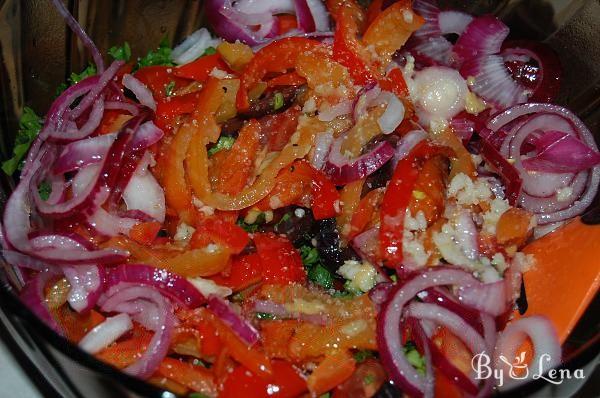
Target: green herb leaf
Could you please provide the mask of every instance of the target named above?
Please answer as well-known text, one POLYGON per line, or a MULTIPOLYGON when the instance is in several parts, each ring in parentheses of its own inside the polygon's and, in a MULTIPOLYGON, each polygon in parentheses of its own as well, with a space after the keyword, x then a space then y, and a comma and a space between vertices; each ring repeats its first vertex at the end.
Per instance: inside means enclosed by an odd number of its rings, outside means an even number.
POLYGON ((363 381, 365 385, 369 385, 373 383, 375 380, 375 375, 371 373, 368 373, 368 374, 364 376, 363 381))
POLYGON ((2 168, 5 173, 10 176, 18 169, 30 146, 33 141, 38 134, 42 127, 42 118, 37 115, 31 108, 25 107, 19 123, 19 129, 17 133, 13 150, 13 157, 2 164, 2 168))
POLYGON ((247 232, 249 233, 253 233, 257 231, 260 227, 260 225, 264 224, 266 221, 266 217, 264 213, 260 213, 252 224, 246 223, 243 219, 239 219, 237 222, 237 226, 238 225, 247 232))
POLYGON ((119 47, 117 46, 111 47, 108 51, 109 55, 110 55, 116 60, 121 60, 127 62, 130 60, 131 56, 131 50, 130 46, 128 42, 124 42, 123 46, 119 47))
POLYGON ((375 352, 370 350, 358 350, 360 351, 356 351, 353 355, 354 358, 357 363, 361 363, 367 360, 375 357, 375 352))
POLYGON ((305 245, 300 248, 300 252, 303 264, 307 267, 311 267, 315 265, 321 261, 319 254, 317 249, 311 245, 305 245))
POLYGON ((331 394, 332 393, 329 392, 325 393, 318 397, 321 398, 331 398, 331 394))
POLYGON ((192 362, 193 365, 196 366, 200 366, 206 368, 210 368, 210 365, 205 362, 202 360, 198 358, 194 358, 192 362))
POLYGON ((277 110, 283 107, 284 105, 284 97, 282 93, 280 92, 276 92, 273 99, 273 109, 276 110, 277 110))
POLYGON ((235 142, 235 138, 231 136, 221 136, 217 142, 213 147, 208 150, 208 155, 209 157, 222 150, 227 150, 231 149, 235 142))
POLYGON ((326 289, 329 289, 333 287, 333 276, 329 270, 319 263, 317 264, 309 270, 308 275, 309 280, 310 280, 326 289))
POLYGON ((279 226, 281 224, 286 222, 292 218, 291 213, 285 213, 282 217, 275 225, 275 227, 279 226))
POLYGON ((188 398, 209 398, 208 396, 202 393, 198 392, 193 392, 189 394, 188 393, 188 398))
POLYGON ((90 64, 80 73, 71 73, 69 79, 70 86, 80 82, 81 81, 90 76, 93 76, 97 74, 96 66, 91 64, 90 64))
POLYGON ((204 52, 202 56, 206 56, 215 54, 217 52, 216 48, 212 47, 208 47, 204 52))
POLYGON ((48 200, 49 197, 52 191, 51 185, 48 182, 44 181, 39 185, 38 190, 40 196, 44 201, 48 200))
POLYGON ((165 95, 168 97, 172 96, 174 94, 175 82, 176 81, 170 81, 165 87, 165 95))
POLYGON ((164 66, 172 66, 174 65, 171 59, 171 53, 172 49, 169 45, 168 38, 165 36, 161 41, 158 48, 154 51, 149 51, 147 55, 139 60, 137 65, 135 69, 138 69, 142 67, 151 66, 163 65, 164 66))
POLYGON ((255 314, 257 319, 262 320, 272 320, 276 318, 277 317, 273 314, 261 312, 258 312, 255 314))
POLYGON ((420 373, 424 375, 426 371, 425 360, 417 350, 415 344, 409 340, 403 347, 404 353, 408 362, 420 373))

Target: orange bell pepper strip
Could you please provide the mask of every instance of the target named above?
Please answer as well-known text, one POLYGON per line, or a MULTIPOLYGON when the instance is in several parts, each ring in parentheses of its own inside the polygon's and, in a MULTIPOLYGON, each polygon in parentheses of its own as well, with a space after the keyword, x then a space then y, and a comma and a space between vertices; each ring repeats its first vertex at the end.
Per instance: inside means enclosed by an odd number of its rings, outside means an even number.
POLYGON ((218 161, 213 161, 214 189, 219 192, 231 195, 239 193, 246 185, 254 169, 254 165, 260 145, 260 136, 261 128, 259 123, 253 119, 244 125, 231 149, 223 151, 224 155, 218 158, 218 161))
POLYGON ((477 177, 477 172, 470 154, 461 141, 450 129, 444 129, 446 130, 433 132, 432 136, 435 143, 449 148, 453 153, 450 157, 451 162, 450 179, 460 173, 463 173, 472 178, 477 177))
POLYGON ((239 111, 245 111, 250 107, 248 92, 270 72, 276 72, 283 73, 295 66, 297 58, 300 53, 314 49, 322 45, 321 43, 315 40, 297 37, 290 37, 274 41, 257 52, 244 71, 241 77, 241 83, 240 88, 237 94, 236 104, 239 111))
POLYGON ((387 8, 380 13, 369 26, 365 32, 362 39, 365 46, 373 46, 375 52, 387 62, 391 61, 392 55, 404 45, 413 32, 420 28, 424 24, 424 19, 413 11, 411 5, 411 0, 400 0, 387 8))
POLYGON ((230 71, 230 70, 226 63, 222 59, 218 53, 201 57, 192 62, 173 68, 173 75, 184 78, 193 80, 204 83, 208 78, 212 70, 216 68, 225 71, 230 71))
POLYGON ((448 174, 448 163, 446 157, 439 155, 431 158, 424 161, 415 184, 409 206, 412 215, 415 216, 420 211, 422 211, 429 225, 435 222, 444 213, 445 203, 446 182, 448 174))
POLYGON ((383 5, 383 0, 373 0, 369 6, 367 10, 366 18, 366 22, 367 26, 371 25, 373 22, 382 11, 383 5))
POLYGON ((281 170, 275 180, 275 186, 266 197, 256 204, 256 208, 264 211, 289 206, 294 204, 301 205, 306 205, 304 198, 308 193, 312 184, 312 170, 306 161, 296 161, 295 162, 281 170))
POLYGON ((384 193, 384 188, 379 188, 371 191, 362 198, 352 217, 350 225, 350 231, 348 235, 348 239, 352 239, 363 231, 372 220, 373 216, 380 204, 384 193))
POLYGON ((185 277, 204 277, 214 275, 222 271, 227 266, 230 256, 230 250, 226 247, 217 245, 214 247, 210 247, 199 249, 189 250, 164 262, 160 267, 185 277))
POLYGON ((200 366, 195 366, 189 363, 184 362, 176 359, 165 357, 157 369, 157 373, 174 381, 194 391, 203 393, 208 396, 215 396, 217 392, 217 388, 212 373, 200 366))
POLYGON ((519 208, 511 208, 500 216, 496 228, 496 239, 498 244, 506 246, 514 245, 520 247, 525 243, 532 233, 532 228, 530 228, 532 216, 529 212, 519 208))
POLYGON ((207 317, 215 327, 218 333, 220 339, 228 351, 229 355, 257 376, 266 380, 272 380, 273 369, 269 360, 264 353, 255 347, 251 347, 240 339, 234 332, 213 314, 207 311, 209 314, 207 317))
POLYGON ((281 14, 283 15, 278 15, 276 16, 279 26, 279 34, 282 35, 292 30, 297 28, 297 20, 295 16, 288 14, 281 14))
POLYGON ((231 267, 228 275, 219 274, 210 278, 218 284, 223 286, 227 286, 236 292, 240 291, 260 282, 263 278, 262 273, 262 261, 259 255, 255 253, 247 255, 237 256, 232 259, 231 267))
POLYGON ((351 377, 356 367, 356 362, 352 356, 346 351, 340 351, 338 353, 326 356, 324 359, 307 379, 308 388, 311 393, 318 396, 327 392, 351 377))
POLYGON ((161 227, 161 223, 154 221, 149 222, 145 222, 134 225, 131 229, 129 233, 130 238, 138 243, 145 245, 151 245, 154 241, 161 227))
POLYGON ((341 235, 344 239, 348 238, 350 231, 352 218, 361 200, 361 194, 365 180, 364 178, 349 183, 342 188, 340 192, 341 214, 337 217, 336 222, 341 235))
POLYGON ((162 390, 166 390, 170 392, 179 396, 186 396, 190 390, 185 386, 165 377, 159 376, 153 376, 146 380, 150 384, 154 385, 162 390))
POLYGON ((149 332, 140 328, 142 330, 138 335, 126 340, 120 342, 114 343, 95 355, 97 358, 119 369, 123 369, 129 366, 138 360, 146 350, 152 338, 152 333, 149 332))
MULTIPOLYGON (((596 295, 600 286, 600 258, 598 254, 598 242, 600 242, 600 225, 587 225, 578 217, 551 233, 532 242, 523 249, 524 253, 533 255, 536 261, 536 265, 522 275, 526 288, 528 308, 524 316, 535 315, 543 315, 549 318, 552 323, 556 328, 560 341, 564 342, 575 326, 577 322, 596 295)), ((518 313, 514 313, 517 318, 522 317, 518 313)))
POLYGON ((407 157, 399 161, 392 177, 385 192, 381 205, 379 238, 382 257, 386 266, 393 268, 401 265, 403 257, 403 246, 404 224, 405 213, 413 195, 413 189, 418 178, 419 174, 419 163, 437 152, 437 149, 426 142, 421 142, 415 147, 407 157))
POLYGON ((201 92, 196 108, 191 117, 191 121, 185 123, 180 127, 172 141, 166 150, 163 185, 168 206, 175 210, 181 219, 188 224, 193 224, 195 218, 196 210, 192 203, 192 191, 186 179, 185 167, 184 162, 194 133, 199 130, 205 134, 218 137, 219 131, 218 127, 214 121, 214 115, 221 103, 223 93, 216 79, 210 79, 201 92), (205 133, 204 128, 211 131, 205 133))
POLYGON ((204 247, 211 243, 221 244, 228 247, 233 254, 238 254, 244 249, 249 242, 250 238, 247 232, 233 222, 227 221, 221 218, 214 217, 210 217, 199 222, 196 227, 196 230, 192 236, 189 246, 195 249, 204 247))
POLYGON ((165 132, 171 132, 176 118, 183 115, 191 114, 196 107, 199 99, 200 92, 196 91, 187 94, 168 97, 157 101, 157 108, 155 114, 155 124, 165 132))

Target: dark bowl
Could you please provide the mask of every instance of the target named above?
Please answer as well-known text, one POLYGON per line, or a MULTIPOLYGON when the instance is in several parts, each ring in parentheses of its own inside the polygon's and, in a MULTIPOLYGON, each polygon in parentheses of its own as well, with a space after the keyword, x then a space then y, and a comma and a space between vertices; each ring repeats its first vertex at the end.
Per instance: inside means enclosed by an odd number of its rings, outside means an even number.
MULTIPOLYGON (((4 160, 11 151, 22 106, 30 106, 39 114, 44 114, 55 96, 56 87, 66 80, 71 71, 80 71, 89 61, 89 57, 73 36, 48 0, 0 0, 0 102, 0 149, 4 160)), ((564 72, 559 104, 566 106, 579 115, 598 139, 600 134, 600 2, 596 0, 483 0, 479 1, 440 1, 445 4, 477 14, 493 13, 501 17, 511 28, 511 39, 527 38, 544 41, 557 51, 563 64, 564 72)), ((17 297, 18 287, 12 267, 0 260, 0 335, 44 396, 86 397, 170 397, 174 395, 123 373, 97 360, 51 330, 25 307, 17 297)), ((109 47, 129 41, 135 56, 141 56, 158 44, 165 35, 174 44, 204 24, 200 0, 68 0, 69 8, 104 53, 109 47)), ((559 386, 553 386, 539 379, 502 394, 506 396, 598 396, 600 389, 595 371, 600 349, 599 301, 596 297, 563 347, 564 357, 561 367, 572 370, 584 368, 586 380, 567 380, 559 386)), ((15 183, 3 175, 0 190, 0 204, 4 203, 15 183)), ((600 222, 600 199, 597 198, 586 219, 594 223, 600 222)))

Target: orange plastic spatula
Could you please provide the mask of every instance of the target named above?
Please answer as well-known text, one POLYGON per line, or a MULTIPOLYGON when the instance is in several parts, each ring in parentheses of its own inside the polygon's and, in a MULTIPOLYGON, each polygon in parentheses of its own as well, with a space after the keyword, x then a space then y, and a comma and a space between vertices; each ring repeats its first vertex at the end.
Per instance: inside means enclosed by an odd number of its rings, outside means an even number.
POLYGON ((546 316, 554 323, 561 343, 563 343, 597 292, 600 285, 600 225, 585 225, 580 218, 576 218, 559 229, 535 241, 524 248, 523 252, 535 255, 536 265, 524 275, 528 306, 525 316, 538 314, 546 316))

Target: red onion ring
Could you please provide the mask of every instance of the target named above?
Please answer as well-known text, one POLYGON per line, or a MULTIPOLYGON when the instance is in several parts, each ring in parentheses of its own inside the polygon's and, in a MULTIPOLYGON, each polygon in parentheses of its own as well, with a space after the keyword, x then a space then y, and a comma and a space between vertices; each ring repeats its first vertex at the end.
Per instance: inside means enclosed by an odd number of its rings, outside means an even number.
POLYGON ((122 82, 125 87, 132 91, 140 103, 141 104, 155 111, 157 106, 156 102, 153 97, 152 93, 145 84, 130 74, 125 74, 122 79, 122 82))
POLYGON ((61 154, 54 164, 52 170, 53 174, 63 174, 70 171, 73 171, 91 164, 100 162, 102 158, 106 156, 117 135, 118 134, 114 133, 76 141, 65 146, 61 154))
POLYGON ((128 314, 122 313, 113 317, 106 318, 103 322, 95 327, 82 338, 78 344, 81 349, 93 355, 101 351, 120 338, 120 337, 133 328, 133 324, 128 314))
POLYGON ((79 265, 77 266, 62 266, 62 271, 69 282, 71 286, 68 296, 69 305, 75 310, 80 313, 87 313, 96 305, 104 287, 104 268, 94 265, 79 265))
POLYGON ((251 346, 255 344, 260 338, 259 332, 244 318, 233 309, 229 301, 226 301, 215 295, 209 295, 207 307, 235 332, 235 334, 251 346))

